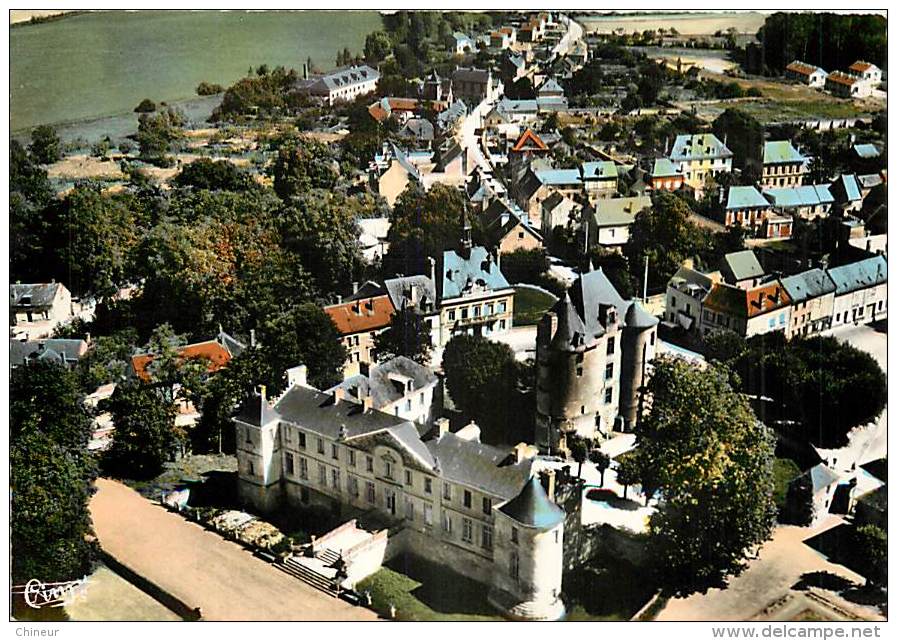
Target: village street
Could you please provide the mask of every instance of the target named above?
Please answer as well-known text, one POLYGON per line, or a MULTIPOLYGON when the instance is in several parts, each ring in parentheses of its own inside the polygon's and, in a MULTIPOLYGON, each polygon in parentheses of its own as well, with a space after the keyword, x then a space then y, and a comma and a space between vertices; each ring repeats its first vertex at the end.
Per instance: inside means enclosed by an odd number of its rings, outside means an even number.
POLYGON ((368 609, 353 606, 325 594, 280 571, 270 564, 251 555, 247 550, 149 501, 121 483, 101 478, 96 481, 97 491, 89 505, 96 535, 104 550, 132 571, 154 583, 191 607, 201 607, 203 620, 258 621, 268 620, 341 621, 359 620, 372 621, 378 617, 368 609))

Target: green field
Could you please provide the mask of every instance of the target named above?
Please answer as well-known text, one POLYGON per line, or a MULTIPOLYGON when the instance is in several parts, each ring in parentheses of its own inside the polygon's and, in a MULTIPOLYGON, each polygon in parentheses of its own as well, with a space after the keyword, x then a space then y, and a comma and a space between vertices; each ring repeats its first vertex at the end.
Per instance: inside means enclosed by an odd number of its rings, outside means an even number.
POLYGON ((547 310, 554 304, 555 300, 553 297, 540 291, 527 288, 517 288, 514 299, 514 326, 520 326, 533 325, 537 324, 547 310))
POLYGON ((745 102, 739 104, 737 108, 752 115, 763 124, 796 120, 821 119, 837 119, 855 117, 869 114, 859 109, 850 101, 819 100, 776 100, 745 102))

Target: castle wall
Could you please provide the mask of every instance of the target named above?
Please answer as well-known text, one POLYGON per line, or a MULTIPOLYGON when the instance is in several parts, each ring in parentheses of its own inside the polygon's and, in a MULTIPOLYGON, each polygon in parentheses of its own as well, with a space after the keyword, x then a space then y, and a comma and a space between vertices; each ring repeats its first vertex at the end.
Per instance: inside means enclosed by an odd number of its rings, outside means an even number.
POLYGON ((625 423, 625 429, 630 430, 635 426, 638 411, 639 397, 639 390, 646 381, 647 365, 654 357, 656 345, 656 327, 642 329, 634 328, 623 328, 622 337, 623 356, 621 364, 619 412, 625 423))

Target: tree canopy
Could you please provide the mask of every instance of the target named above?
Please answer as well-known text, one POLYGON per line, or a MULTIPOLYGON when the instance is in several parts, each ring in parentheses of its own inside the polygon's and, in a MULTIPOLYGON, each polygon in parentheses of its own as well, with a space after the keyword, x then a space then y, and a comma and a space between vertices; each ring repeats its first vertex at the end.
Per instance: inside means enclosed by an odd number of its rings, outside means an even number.
POLYGON ((378 361, 383 362, 397 356, 404 356, 424 365, 429 362, 432 345, 429 322, 412 308, 398 309, 393 315, 389 326, 386 330, 376 335, 374 339, 376 356, 378 361))
POLYGON ((745 551, 770 537, 776 513, 772 492, 772 467, 774 444, 772 432, 757 420, 744 397, 730 387, 728 373, 715 367, 702 371, 680 360, 661 358, 654 362, 654 370, 647 389, 651 407, 642 419, 633 456, 633 466, 644 489, 660 491, 659 508, 649 521, 649 552, 659 581, 672 594, 684 595, 722 585, 728 575, 738 573, 743 569, 745 551))
POLYGON ((39 125, 32 130, 31 135, 31 142, 29 150, 33 158, 40 164, 50 164, 62 159, 62 154, 61 141, 56 131, 52 126, 46 125, 39 125))

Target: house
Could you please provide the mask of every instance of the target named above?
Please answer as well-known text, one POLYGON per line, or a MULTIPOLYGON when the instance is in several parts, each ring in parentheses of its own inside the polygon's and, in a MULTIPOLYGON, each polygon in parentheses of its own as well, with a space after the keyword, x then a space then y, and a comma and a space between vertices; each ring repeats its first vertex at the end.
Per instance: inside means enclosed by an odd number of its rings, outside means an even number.
POLYGON ((537 97, 546 98, 564 98, 565 95, 563 87, 553 78, 549 77, 537 88, 536 93, 537 97))
POLYGON ((530 225, 527 216, 515 205, 494 200, 484 213, 483 217, 485 233, 490 241, 490 245, 495 248, 499 256, 519 250, 535 250, 543 248, 543 237, 539 230, 530 225))
POLYGON ((446 45, 449 51, 455 55, 462 55, 471 52, 475 52, 477 49, 475 41, 467 35, 461 32, 456 31, 447 37, 446 41, 446 45))
POLYGON ((819 217, 827 216, 834 201, 827 184, 807 185, 795 187, 764 189, 763 194, 773 207, 780 212, 810 220, 819 217))
POLYGON ((310 78, 306 77, 297 81, 296 88, 298 93, 323 99, 327 104, 332 106, 336 102, 345 102, 354 100, 358 96, 373 93, 376 89, 380 74, 377 70, 367 65, 353 65, 338 68, 326 73, 316 75, 310 78))
POLYGON ((371 363, 374 359, 373 349, 375 336, 389 327, 395 308, 387 295, 380 294, 361 299, 356 299, 327 306, 323 308, 333 322, 347 351, 347 359, 344 368, 344 376, 358 373, 361 363, 371 363))
POLYGON ((703 309, 703 302, 715 284, 720 283, 720 273, 706 274, 693 269, 690 265, 682 265, 669 281, 666 289, 665 308, 665 321, 677 325, 688 331, 698 332, 703 309))
POLYGON ((434 418, 434 402, 439 379, 431 369, 404 356, 397 356, 387 361, 373 366, 362 362, 357 375, 347 377, 340 383, 325 391, 326 394, 334 394, 336 389, 342 388, 346 400, 361 404, 370 398, 371 408, 422 425, 430 425, 434 418))
POLYGON ((711 133, 703 134, 680 135, 676 137, 670 157, 670 161, 685 176, 685 183, 697 190, 702 189, 708 177, 714 177, 722 173, 731 173, 733 154, 724 143, 711 133))
MULTIPOLYGON (((287 372, 288 388, 279 398, 269 400, 264 389, 244 404, 234 419, 237 445, 239 499, 262 513, 316 506, 347 519, 359 513, 372 513, 389 524, 389 547, 400 553, 413 554, 450 568, 489 587, 489 601, 511 617, 529 619, 559 619, 563 614, 562 591, 564 511, 551 501, 537 475, 538 469, 525 443, 515 448, 496 448, 479 442, 479 429, 473 424, 451 434, 447 420, 440 420, 433 434, 412 422, 374 409, 369 396, 360 403, 350 401, 341 387, 328 394, 309 386, 298 367, 287 372)), ((364 574, 375 571, 383 559, 384 550, 364 574)))
POLYGON ((545 24, 537 18, 534 18, 525 23, 519 30, 517 36, 518 41, 524 43, 535 43, 543 38, 545 29, 544 30, 545 24))
POLYGON ((726 226, 740 225, 756 232, 764 227, 765 222, 771 211, 771 206, 768 200, 753 186, 733 186, 728 189, 723 221, 726 226))
POLYGON ((852 147, 852 151, 857 158, 861 160, 872 160, 880 157, 881 151, 876 145, 867 143, 868 144, 854 144, 852 147))
POLYGON ((768 188, 778 188, 798 186, 802 185, 808 161, 793 145, 790 141, 783 140, 781 141, 765 141, 763 149, 762 172, 760 183, 761 187, 768 188))
MULTIPOLYGON (((435 267, 436 261, 430 259, 431 271, 430 276, 422 275, 403 276, 385 280, 382 287, 376 288, 376 293, 385 293, 396 310, 413 310, 422 318, 424 323, 430 328, 431 344, 437 346, 440 336, 440 316, 435 284, 435 267)), ((360 289, 358 296, 363 295, 360 289)))
POLYGON ((830 328, 832 323, 836 285, 824 271, 817 268, 786 277, 781 279, 782 285, 792 301, 792 310, 786 334, 789 338, 796 336, 804 336, 821 332, 830 328))
POLYGON ((521 53, 516 53, 511 51, 507 51, 500 61, 500 68, 502 76, 506 83, 512 83, 526 76, 527 70, 526 57, 521 53))
POLYGON ((685 181, 685 177, 681 168, 673 164, 672 161, 666 158, 659 158, 654 160, 649 177, 649 183, 652 189, 659 190, 676 191, 682 187, 685 181))
POLYGON ((648 364, 654 358, 658 319, 650 314, 635 300, 623 300, 600 268, 581 275, 538 323, 536 343, 537 382, 536 391, 536 442, 542 452, 557 452, 568 448, 567 438, 572 434, 591 439, 608 437, 611 431, 631 429, 635 424, 638 402, 638 391, 644 380, 648 364))
POLYGON ((34 341, 10 339, 10 369, 22 366, 34 361, 45 361, 54 362, 72 368, 87 354, 90 344, 90 336, 86 340, 80 339, 61 339, 53 338, 34 341))
MULTIPOLYGON (((207 374, 214 374, 227 366, 233 358, 241 353, 245 349, 244 345, 224 332, 220 332, 214 339, 176 347, 177 359, 181 361, 197 360, 205 362, 207 374)), ((131 374, 145 383, 153 382, 156 377, 152 365, 156 356, 148 352, 132 355, 130 360, 131 374)))
POLYGON ((856 77, 869 84, 872 88, 876 88, 882 81, 882 70, 875 65, 871 63, 859 60, 853 63, 848 69, 848 73, 856 77))
MULTIPOLYGON (((393 117, 403 124, 413 117, 422 110, 423 105, 419 100, 412 98, 384 97, 369 105, 368 112, 377 122, 383 123, 393 117)), ((429 100, 428 105, 437 113, 437 117, 449 108, 449 102, 445 100, 429 100)))
POLYGON ((880 255, 856 262, 828 269, 827 274, 836 286, 833 308, 832 328, 851 323, 856 325, 873 322, 887 317, 887 260, 880 255))
POLYGON ((442 78, 434 68, 424 79, 419 85, 419 94, 422 101, 433 102, 444 105, 447 105, 453 102, 453 90, 451 78, 442 78))
POLYGON ((68 322, 73 316, 72 299, 70 291, 59 282, 33 284, 10 284, 10 324, 14 326, 19 324, 43 321, 49 321, 53 325, 68 322))
POLYGON ((427 120, 422 118, 412 118, 407 120, 404 126, 399 130, 398 135, 413 140, 417 143, 427 146, 435 139, 435 132, 433 124, 427 120))
POLYGON ((369 166, 369 179, 371 188, 378 194, 384 197, 388 204, 392 207, 400 195, 412 181, 422 184, 423 180, 420 170, 412 162, 408 155, 392 142, 384 143, 381 153, 375 156, 374 160, 369 166))
POLYGON ((834 71, 827 76, 825 83, 825 89, 836 96, 844 98, 861 98, 871 96, 872 85, 859 77, 838 71, 834 71))
POLYGON ((484 100, 489 101, 495 99, 496 85, 493 78, 491 69, 484 70, 475 68, 469 68, 457 67, 452 75, 452 86, 455 97, 462 100, 468 105, 477 105, 484 100))
POLYGON ((357 220, 360 232, 359 237, 359 243, 363 257, 369 262, 374 262, 383 257, 388 250, 389 246, 387 239, 390 224, 389 217, 378 217, 376 218, 361 218, 357 220))
POLYGON ((785 75, 786 77, 811 87, 822 88, 825 84, 827 73, 819 67, 795 60, 785 67, 785 75))
POLYGON ((514 27, 506 26, 491 32, 489 38, 489 46, 498 49, 509 49, 516 41, 516 31, 514 27))
POLYGON ((752 250, 745 250, 726 254, 721 261, 720 272, 724 280, 727 284, 745 289, 751 289, 759 285, 765 275, 765 271, 752 250))
POLYGON ((548 146, 539 135, 534 132, 531 128, 527 127, 508 151, 509 161, 510 163, 514 156, 534 157, 550 155, 550 151, 548 146))
POLYGON ((436 118, 436 125, 440 133, 444 135, 449 135, 455 132, 462 122, 467 113, 467 105, 461 100, 455 100, 444 110, 439 113, 436 118))
POLYGON ((774 331, 786 331, 789 324, 791 299, 778 280, 774 280, 750 289, 745 289, 722 283, 715 283, 704 300, 700 323, 700 331, 703 336, 715 329, 729 329, 746 338, 774 331))
POLYGON ((497 260, 483 247, 471 245, 468 225, 466 225, 465 237, 458 251, 450 250, 444 251, 438 262, 436 277, 436 292, 440 314, 440 336, 436 347, 444 347, 453 336, 463 334, 490 336, 507 333, 513 326, 514 289, 510 286, 501 271, 497 260))
POLYGON ((638 213, 647 208, 651 207, 651 199, 647 196, 636 196, 632 197, 613 198, 597 200, 593 206, 589 205, 584 208, 584 219, 583 224, 589 247, 596 245, 607 248, 615 248, 620 249, 629 241, 629 231, 638 213))
POLYGON ((843 174, 830 184, 829 191, 833 200, 833 206, 840 212, 848 212, 857 211, 862 208, 863 199, 862 190, 857 178, 854 174, 843 174))
POLYGON ((581 205, 565 195, 559 192, 554 192, 545 199, 541 204, 542 208, 541 221, 542 237, 549 238, 554 229, 558 227, 566 228, 573 220, 578 220, 582 209, 581 205))
POLYGON ((887 184, 887 174, 886 170, 882 170, 881 172, 856 176, 857 182, 860 188, 861 198, 864 200, 874 188, 887 184))

